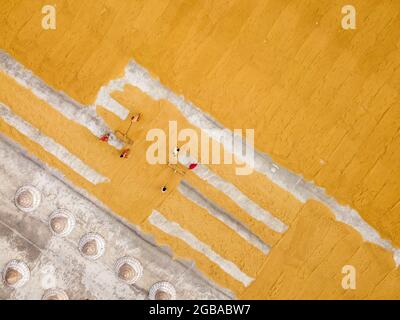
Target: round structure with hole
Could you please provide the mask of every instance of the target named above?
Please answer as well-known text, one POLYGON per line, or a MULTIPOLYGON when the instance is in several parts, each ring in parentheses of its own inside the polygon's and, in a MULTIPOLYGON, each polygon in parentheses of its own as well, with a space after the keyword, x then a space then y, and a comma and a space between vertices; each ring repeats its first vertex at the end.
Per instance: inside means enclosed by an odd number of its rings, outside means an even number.
POLYGON ((37 209, 40 204, 41 200, 41 195, 38 189, 32 186, 24 186, 20 188, 19 188, 16 193, 14 198, 14 202, 17 208, 22 211, 27 213, 32 212, 37 209))
POLYGON ((75 225, 75 217, 68 211, 64 209, 57 209, 50 215, 49 219, 49 223, 50 229, 54 235, 62 237, 67 236, 73 229, 75 225))
POLYGON ((52 289, 50 289, 46 290, 42 297, 42 300, 69 300, 69 298, 67 294, 66 294, 64 290, 56 288, 52 289))
POLYGON ((168 282, 164 281, 155 283, 150 289, 149 292, 149 299, 152 300, 175 300, 176 298, 176 291, 173 285, 168 282))
POLYGON ((104 254, 105 248, 105 243, 104 238, 100 235, 96 233, 88 233, 81 238, 79 242, 79 250, 83 256, 91 260, 95 260, 99 258, 104 254))
POLYGON ((14 288, 19 288, 23 286, 30 278, 30 271, 27 265, 23 261, 17 260, 10 260, 6 265, 3 270, 2 274, 2 278, 4 283, 7 287, 14 288))
POLYGON ((139 280, 143 273, 143 268, 141 264, 137 259, 130 257, 123 257, 119 259, 118 259, 115 264, 115 271, 119 279, 120 279, 126 283, 130 284, 134 284, 135 282, 139 280))

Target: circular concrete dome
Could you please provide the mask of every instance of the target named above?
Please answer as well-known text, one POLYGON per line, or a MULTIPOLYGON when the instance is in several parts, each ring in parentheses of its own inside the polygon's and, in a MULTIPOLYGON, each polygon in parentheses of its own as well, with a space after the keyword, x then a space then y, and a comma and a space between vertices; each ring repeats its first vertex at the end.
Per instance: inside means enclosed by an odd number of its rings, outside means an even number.
POLYGON ((5 285, 11 288, 19 288, 23 286, 30 278, 30 271, 27 265, 23 262, 19 260, 10 260, 6 265, 3 270, 2 274, 2 278, 5 285))
POLYGON ((82 255, 87 258, 91 260, 95 260, 99 258, 104 254, 105 248, 105 242, 102 236, 96 233, 88 233, 82 237, 79 243, 79 249, 82 255))
POLYGON ((15 195, 14 202, 18 209, 24 212, 31 212, 37 209, 40 204, 41 200, 41 196, 39 190, 36 188, 32 186, 24 186, 20 188, 19 188, 16 193, 15 195))
POLYGON ((150 289, 149 292, 149 299, 154 300, 175 300, 176 298, 176 291, 173 285, 168 282, 164 281, 155 283, 150 289))
POLYGON ((118 259, 115 264, 115 271, 119 279, 129 284, 132 284, 139 280, 143 273, 143 268, 141 264, 137 259, 129 257, 123 257, 119 259, 118 259))
POLYGON ((49 223, 50 229, 54 235, 62 237, 67 236, 73 229, 75 225, 75 219, 73 215, 68 211, 64 209, 57 209, 50 215, 49 219, 49 223))
POLYGON ((69 300, 69 298, 67 294, 66 294, 64 290, 55 288, 57 289, 50 289, 46 290, 42 297, 42 300, 69 300))

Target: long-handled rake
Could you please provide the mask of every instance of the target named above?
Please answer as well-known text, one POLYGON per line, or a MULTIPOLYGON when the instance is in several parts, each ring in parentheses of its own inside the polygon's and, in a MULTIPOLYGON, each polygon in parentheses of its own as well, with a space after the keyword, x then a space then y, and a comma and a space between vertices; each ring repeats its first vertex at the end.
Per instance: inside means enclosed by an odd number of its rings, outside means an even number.
POLYGON ((174 164, 168 163, 168 167, 172 169, 175 172, 173 173, 178 173, 178 174, 183 176, 183 174, 184 176, 186 172, 183 170, 179 168, 178 164, 174 164))
POLYGON ((131 117, 131 120, 129 125, 126 131, 124 132, 123 132, 119 130, 115 131, 115 133, 116 137, 123 141, 125 144, 129 146, 133 144, 133 140, 128 137, 128 134, 133 124, 133 123, 138 121, 141 115, 140 113, 131 117))

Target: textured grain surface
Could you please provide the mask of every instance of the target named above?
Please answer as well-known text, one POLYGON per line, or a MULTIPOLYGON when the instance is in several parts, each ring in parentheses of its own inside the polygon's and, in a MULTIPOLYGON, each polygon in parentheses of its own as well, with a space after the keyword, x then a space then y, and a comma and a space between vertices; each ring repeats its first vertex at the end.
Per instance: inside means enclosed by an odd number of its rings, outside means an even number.
POLYGON ((398 178, 400 110, 398 93, 399 83, 400 3, 396 1, 359 0, 351 1, 358 11, 358 27, 356 31, 345 31, 340 28, 341 1, 320 0, 288 1, 138 1, 87 1, 56 1, 58 26, 56 31, 44 31, 40 25, 42 1, 2 1, 1 46, 50 84, 84 103, 93 102, 100 86, 119 74, 132 56, 178 93, 183 94, 226 126, 235 128, 248 127, 257 129, 256 145, 273 156, 276 160, 327 189, 330 194, 360 211, 365 219, 396 244, 400 245, 398 216, 400 195, 398 178))
MULTIPOLYGON (((272 156, 277 162, 320 186, 341 203, 351 205, 383 238, 400 247, 399 199, 400 127, 399 91, 400 85, 400 3, 395 0, 352 0, 357 10, 357 31, 344 31, 340 26, 342 1, 331 0, 205 1, 130 1, 126 0, 72 1, 57 0, 57 30, 45 31, 40 27, 42 1, 19 0, 1 2, 0 46, 55 89, 63 91, 84 105, 93 103, 101 86, 122 75, 124 68, 132 57, 175 92, 183 95, 228 128, 254 128, 256 148, 272 156)), ((184 177, 216 203, 234 215, 268 244, 274 245, 270 255, 264 259, 255 254, 247 260, 242 250, 247 250, 248 245, 235 240, 237 236, 211 218, 178 197, 173 190, 165 202, 159 193, 160 186, 168 180, 172 191, 180 181, 162 166, 148 166, 144 158, 144 134, 150 127, 166 128, 168 120, 176 119, 181 127, 191 127, 175 107, 165 101, 154 101, 139 90, 130 86, 112 96, 131 112, 143 112, 143 120, 132 132, 136 151, 129 161, 121 162, 115 150, 97 141, 87 130, 66 119, 5 75, 0 73, 0 100, 10 106, 16 113, 64 146, 93 168, 111 179, 109 185, 91 186, 56 159, 2 122, 0 129, 47 163, 59 169, 76 184, 92 193, 117 213, 155 235, 157 241, 170 245, 176 255, 195 260, 199 269, 218 283, 235 291, 241 297, 263 298, 284 297, 308 298, 313 297, 353 298, 398 297, 399 275, 389 252, 361 240, 357 232, 334 220, 330 212, 319 203, 312 201, 303 205, 291 195, 258 173, 239 178, 233 174, 233 166, 211 166, 212 170, 235 185, 259 205, 289 225, 287 233, 280 235, 262 227, 220 191, 199 181, 191 173, 184 177), (247 289, 183 243, 153 228, 146 220, 153 208, 165 208, 168 216, 209 242, 218 253, 233 260, 257 279, 247 289), (341 266, 351 262, 362 272, 360 290, 347 292, 340 287, 341 266), (173 214, 180 206, 183 212, 191 212, 190 219, 182 213, 173 214)), ((110 127, 123 130, 127 123, 99 106, 98 111, 110 127)))

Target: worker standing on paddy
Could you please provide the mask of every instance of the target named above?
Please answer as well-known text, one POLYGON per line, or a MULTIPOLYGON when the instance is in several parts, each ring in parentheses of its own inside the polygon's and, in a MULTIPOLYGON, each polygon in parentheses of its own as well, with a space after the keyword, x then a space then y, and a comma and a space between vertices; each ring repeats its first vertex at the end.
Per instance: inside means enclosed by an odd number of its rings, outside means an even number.
MULTIPOLYGON (((130 119, 130 124, 125 133, 120 132, 122 131, 117 130, 116 133, 117 137, 119 135, 122 140, 124 141, 127 146, 129 146, 133 144, 133 142, 128 136, 129 130, 130 132, 131 127, 134 122, 138 122, 141 116, 141 113, 140 113, 133 115, 130 119)), ((121 151, 120 158, 124 158, 126 159, 130 156, 131 150, 130 148, 126 147, 121 151)), ((102 140, 102 138, 106 136, 107 135, 105 135, 101 137, 101 140, 104 141, 106 140, 102 140)), ((107 136, 106 138, 108 141, 109 136, 107 136)))
POLYGON ((131 123, 136 122, 138 122, 140 120, 141 114, 142 113, 138 113, 136 114, 131 117, 131 123))
POLYGON ((125 159, 129 158, 131 150, 129 149, 131 148, 126 148, 124 149, 123 150, 121 154, 120 153, 120 158, 125 158, 125 159))

